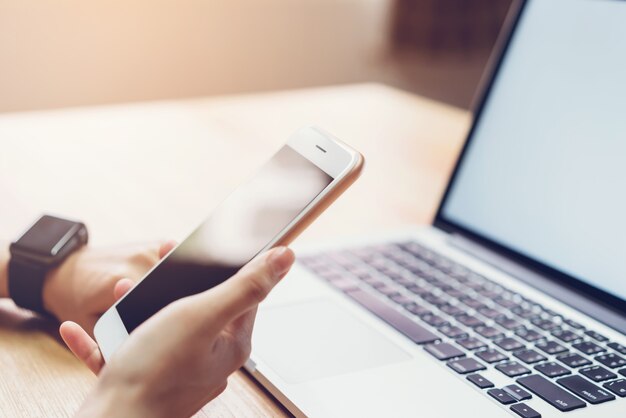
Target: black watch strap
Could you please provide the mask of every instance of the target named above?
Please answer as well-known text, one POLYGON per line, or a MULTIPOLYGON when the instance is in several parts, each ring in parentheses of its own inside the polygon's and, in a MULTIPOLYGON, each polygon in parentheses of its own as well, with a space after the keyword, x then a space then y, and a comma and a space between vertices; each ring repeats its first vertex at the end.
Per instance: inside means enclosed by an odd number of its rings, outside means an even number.
POLYGON ((34 264, 23 261, 18 258, 12 257, 9 262, 8 271, 10 280, 8 282, 10 296, 17 305, 21 307, 38 313, 47 316, 51 316, 51 314, 45 310, 43 302, 43 286, 48 269, 44 266, 34 264))

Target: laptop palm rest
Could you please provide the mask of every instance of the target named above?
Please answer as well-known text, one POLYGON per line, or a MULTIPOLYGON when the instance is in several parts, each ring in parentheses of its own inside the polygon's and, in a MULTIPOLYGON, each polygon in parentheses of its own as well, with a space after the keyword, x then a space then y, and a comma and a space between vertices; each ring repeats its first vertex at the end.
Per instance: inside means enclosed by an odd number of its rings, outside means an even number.
POLYGON ((298 303, 293 305, 269 307, 263 310, 255 327, 255 354, 285 381, 289 383, 301 383, 306 381, 339 375, 409 360, 411 356, 382 335, 330 300, 322 298, 298 303), (308 358, 302 358, 301 353, 316 353, 308 358))

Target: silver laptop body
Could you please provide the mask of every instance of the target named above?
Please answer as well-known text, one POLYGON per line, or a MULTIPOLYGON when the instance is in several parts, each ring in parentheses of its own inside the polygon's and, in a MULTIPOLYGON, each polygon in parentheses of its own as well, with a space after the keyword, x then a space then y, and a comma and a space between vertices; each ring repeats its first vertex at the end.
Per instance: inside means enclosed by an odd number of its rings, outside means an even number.
POLYGON ((626 2, 617 0, 527 0, 514 5, 475 111, 473 126, 432 225, 352 238, 298 250, 299 262, 260 309, 253 338, 253 353, 245 368, 295 415, 326 417, 439 417, 564 416, 616 418, 626 416, 626 125, 626 2))

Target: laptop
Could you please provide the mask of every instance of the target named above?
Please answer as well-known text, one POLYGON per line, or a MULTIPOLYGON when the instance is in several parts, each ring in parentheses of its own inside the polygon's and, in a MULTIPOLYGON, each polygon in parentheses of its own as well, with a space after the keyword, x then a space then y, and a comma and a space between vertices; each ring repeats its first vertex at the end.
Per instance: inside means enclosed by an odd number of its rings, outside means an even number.
POLYGON ((298 263, 260 309, 253 338, 253 353, 245 368, 296 416, 331 417, 558 417, 626 417, 626 137, 626 1, 614 0, 530 0, 515 3, 476 110, 472 127, 432 225, 348 239, 299 253, 298 263))

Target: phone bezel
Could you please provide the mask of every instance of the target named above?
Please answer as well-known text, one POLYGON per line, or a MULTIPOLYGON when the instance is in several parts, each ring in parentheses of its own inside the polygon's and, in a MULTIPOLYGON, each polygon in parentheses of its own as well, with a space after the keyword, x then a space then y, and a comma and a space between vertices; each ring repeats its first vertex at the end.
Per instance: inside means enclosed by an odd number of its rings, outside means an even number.
MULTIPOLYGON (((333 178, 330 184, 313 200, 304 208, 300 214, 281 231, 262 249, 261 253, 275 246, 288 244, 298 235, 342 193, 359 177, 363 164, 363 157, 359 153, 328 133, 316 127, 307 127, 297 131, 287 141, 287 145, 333 178)), ((94 335, 104 358, 107 362, 129 335, 116 308, 117 304, 124 299, 125 295, 105 312, 95 324, 94 335)), ((145 274, 141 281, 147 278, 167 256, 145 274)))

